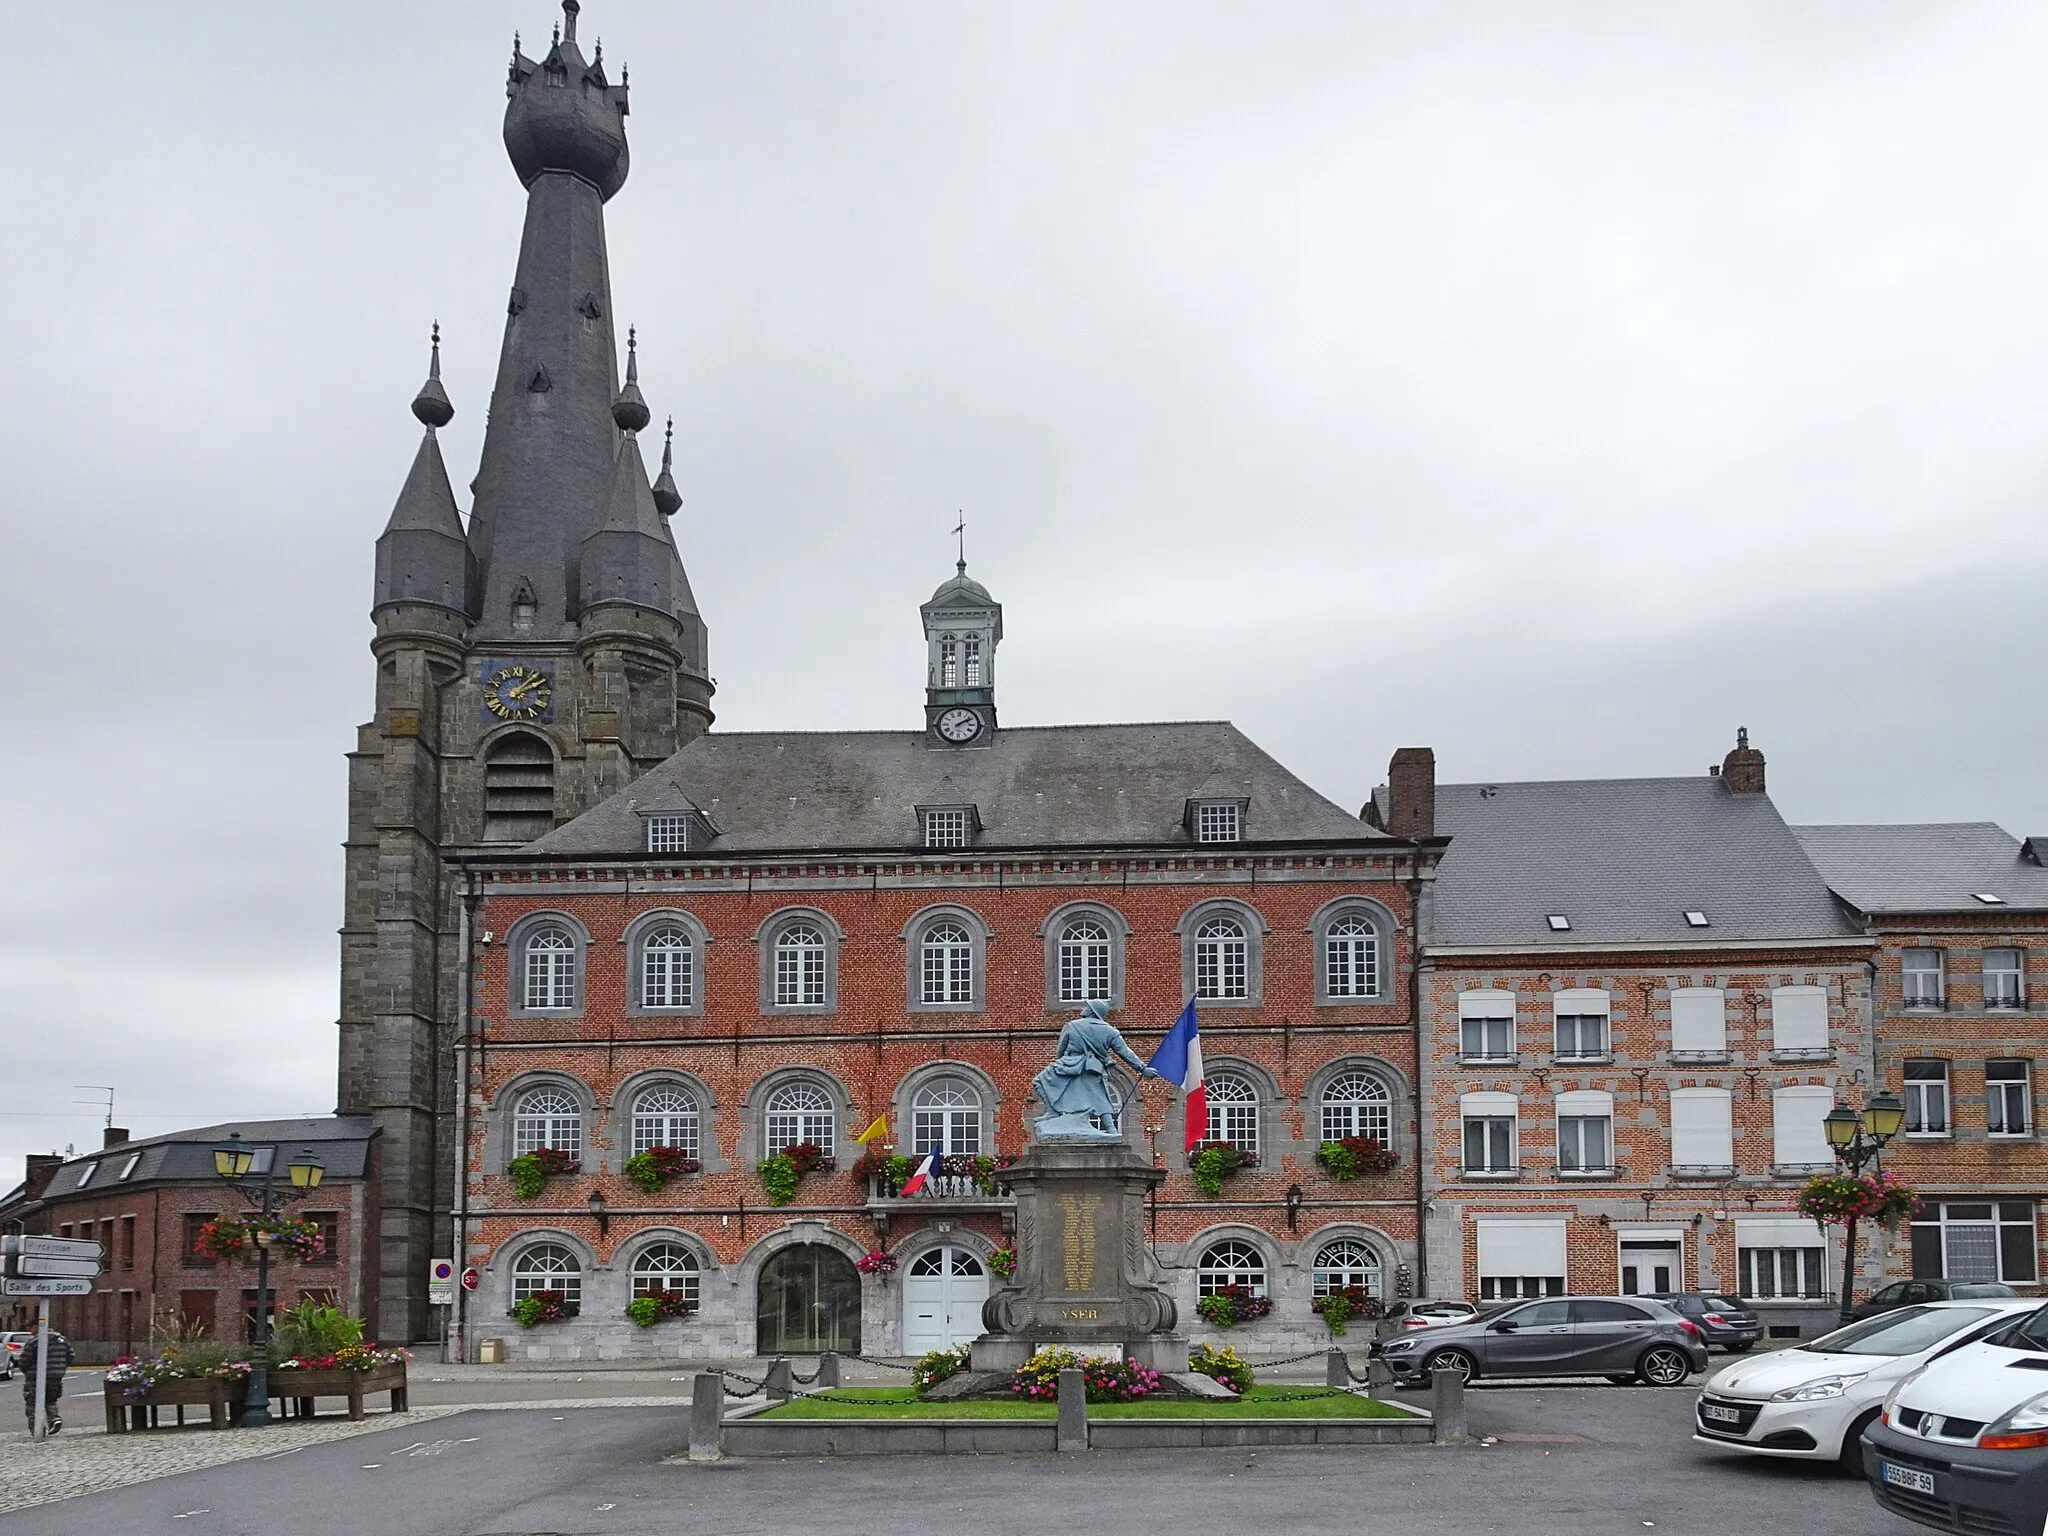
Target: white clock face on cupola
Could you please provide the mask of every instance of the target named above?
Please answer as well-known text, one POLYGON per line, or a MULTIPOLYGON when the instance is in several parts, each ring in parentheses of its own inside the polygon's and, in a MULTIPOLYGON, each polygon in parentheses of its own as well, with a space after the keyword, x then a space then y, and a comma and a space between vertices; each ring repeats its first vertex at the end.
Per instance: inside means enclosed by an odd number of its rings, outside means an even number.
POLYGON ((982 721, 980 715, 972 709, 955 707, 947 710, 938 717, 935 727, 942 738, 952 743, 964 743, 972 740, 982 731, 982 721))

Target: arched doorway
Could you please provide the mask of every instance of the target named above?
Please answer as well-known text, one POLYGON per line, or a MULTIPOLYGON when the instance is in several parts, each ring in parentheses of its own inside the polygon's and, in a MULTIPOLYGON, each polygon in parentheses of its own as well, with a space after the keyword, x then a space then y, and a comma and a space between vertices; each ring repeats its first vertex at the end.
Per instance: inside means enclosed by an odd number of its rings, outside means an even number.
POLYGON ((989 1294, 989 1278, 980 1260, 965 1247, 944 1244, 921 1253, 910 1265, 903 1282, 904 1352, 911 1355, 968 1344, 981 1333, 981 1309, 989 1294))
POLYGON ((832 1248, 819 1244, 800 1244, 783 1249, 767 1260, 760 1272, 757 1295, 757 1352, 763 1356, 789 1353, 860 1352, 861 1287, 852 1263, 832 1248))

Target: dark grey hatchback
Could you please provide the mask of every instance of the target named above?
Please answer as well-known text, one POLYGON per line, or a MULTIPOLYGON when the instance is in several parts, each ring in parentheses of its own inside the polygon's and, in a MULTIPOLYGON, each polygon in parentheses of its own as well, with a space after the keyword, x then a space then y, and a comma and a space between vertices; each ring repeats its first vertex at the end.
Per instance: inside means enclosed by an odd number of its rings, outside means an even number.
POLYGON ((1417 1335, 1387 1340, 1380 1353, 1397 1380, 1408 1385, 1423 1383, 1436 1368, 1452 1369, 1470 1378, 1603 1375, 1619 1384, 1639 1380, 1650 1385, 1675 1386, 1708 1367, 1708 1354, 1697 1326, 1661 1303, 1642 1297, 1563 1297, 1497 1305, 1468 1321, 1431 1328, 1417 1335))

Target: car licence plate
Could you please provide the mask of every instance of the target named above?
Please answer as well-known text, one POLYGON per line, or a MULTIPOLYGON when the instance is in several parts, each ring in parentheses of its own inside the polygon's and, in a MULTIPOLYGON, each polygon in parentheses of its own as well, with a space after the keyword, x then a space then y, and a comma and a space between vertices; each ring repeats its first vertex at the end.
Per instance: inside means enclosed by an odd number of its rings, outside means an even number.
POLYGON ((1881 1474, 1883 1482, 1912 1491, 1930 1495, 1936 1493, 1933 1473, 1917 1469, 1899 1466, 1888 1462, 1881 1462, 1881 1474))
POLYGON ((1734 1423, 1740 1420, 1740 1412, 1733 1408, 1711 1405, 1705 1405, 1700 1408, 1701 1418, 1722 1422, 1734 1423))

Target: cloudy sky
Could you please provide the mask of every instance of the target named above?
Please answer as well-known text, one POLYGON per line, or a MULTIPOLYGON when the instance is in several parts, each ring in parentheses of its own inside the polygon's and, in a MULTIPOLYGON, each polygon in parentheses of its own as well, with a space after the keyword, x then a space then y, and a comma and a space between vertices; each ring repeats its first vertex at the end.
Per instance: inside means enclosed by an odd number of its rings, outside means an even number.
MULTIPOLYGON (((633 72, 632 176, 609 211, 616 313, 640 328, 646 394, 678 419, 681 542, 710 632, 721 727, 913 726, 921 716, 918 603, 949 570, 954 509, 967 511, 973 569, 1006 603, 1001 705, 1009 723, 1228 716, 1342 804, 1361 802, 1396 745, 1433 744, 1448 779, 1697 774, 1749 725, 1791 819, 1983 819, 2048 833, 2042 669, 2048 481, 2048 8, 1960 3, 1564 4, 732 4, 588 0, 580 33, 633 72)), ((331 1109, 344 755, 371 706, 370 550, 410 462, 429 322, 443 322, 454 478, 472 474, 523 206, 498 137, 512 31, 538 54, 554 15, 542 0, 359 4, 0 6, 38 66, 11 72, 17 133, 0 236, 0 490, 8 719, 0 745, 0 1189, 28 1151, 98 1141, 85 1084, 114 1087, 117 1121, 143 1135, 228 1117, 331 1109)))

